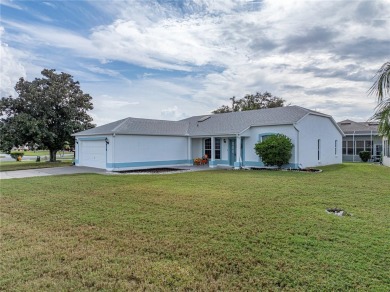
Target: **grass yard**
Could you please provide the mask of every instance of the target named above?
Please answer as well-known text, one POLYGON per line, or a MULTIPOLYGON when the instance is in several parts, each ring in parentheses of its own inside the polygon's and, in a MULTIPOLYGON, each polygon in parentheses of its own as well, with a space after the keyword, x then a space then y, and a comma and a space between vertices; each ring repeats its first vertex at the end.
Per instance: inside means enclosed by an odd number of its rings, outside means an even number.
POLYGON ((50 156, 50 152, 47 150, 39 150, 35 151, 24 151, 24 156, 50 156))
POLYGON ((130 290, 247 290, 309 290, 313 291, 352 290, 390 291, 390 168, 360 163, 325 167, 323 173, 308 173, 265 171, 211 171, 162 175, 78 175, 21 179, 1 181, 1 261, 0 290, 29 291, 130 290), (339 207, 354 215, 350 217, 340 217, 324 212, 327 207, 339 207))
POLYGON ((0 162, 0 171, 9 171, 20 170, 33 169, 46 168, 61 167, 68 166, 72 165, 73 160, 64 161, 60 161, 53 163, 43 161, 39 162, 25 160, 24 162, 23 160, 19 162, 15 161, 8 161, 0 162))
MULTIPOLYGON (((46 156, 50 157, 50 152, 47 150, 38 150, 36 151, 24 151, 24 156, 46 156)), ((68 156, 70 155, 73 156, 73 152, 65 151, 58 151, 57 154, 57 156, 64 154, 68 156)))

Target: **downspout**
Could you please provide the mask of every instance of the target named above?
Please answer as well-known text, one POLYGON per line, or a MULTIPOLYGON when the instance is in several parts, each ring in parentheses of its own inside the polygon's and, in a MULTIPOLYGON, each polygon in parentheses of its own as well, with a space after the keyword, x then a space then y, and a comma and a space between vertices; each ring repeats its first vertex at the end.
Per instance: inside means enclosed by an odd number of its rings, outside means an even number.
POLYGON ((74 150, 76 151, 75 154, 76 154, 75 157, 76 162, 77 160, 77 166, 79 163, 79 153, 80 155, 79 150, 79 141, 77 137, 76 138, 76 145, 75 145, 77 149, 77 152, 76 149, 74 150))
POLYGON ((115 140, 115 131, 112 135, 113 138, 112 141, 113 142, 111 146, 112 156, 111 154, 112 160, 112 169, 115 170, 116 161, 115 160, 115 143, 116 145, 115 140))
POLYGON ((371 146, 371 158, 372 160, 372 156, 374 155, 374 145, 372 135, 372 129, 371 132, 371 142, 370 140, 371 146))
POLYGON ((355 145, 355 139, 354 138, 355 134, 355 130, 353 133, 353 148, 352 146, 353 150, 353 162, 355 162, 355 150, 356 152, 355 145))
POLYGON ((300 132, 298 128, 297 128, 295 123, 294 122, 294 127, 297 132, 297 138, 296 153, 296 162, 298 169, 300 168, 299 157, 299 136, 300 132))

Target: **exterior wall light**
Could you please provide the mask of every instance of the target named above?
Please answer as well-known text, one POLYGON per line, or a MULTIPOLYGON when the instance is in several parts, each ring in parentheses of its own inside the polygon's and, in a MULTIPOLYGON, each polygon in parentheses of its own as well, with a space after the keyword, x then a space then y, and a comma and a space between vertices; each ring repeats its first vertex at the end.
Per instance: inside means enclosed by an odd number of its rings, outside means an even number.
POLYGON ((106 144, 109 144, 109 141, 107 137, 105 139, 106 144))

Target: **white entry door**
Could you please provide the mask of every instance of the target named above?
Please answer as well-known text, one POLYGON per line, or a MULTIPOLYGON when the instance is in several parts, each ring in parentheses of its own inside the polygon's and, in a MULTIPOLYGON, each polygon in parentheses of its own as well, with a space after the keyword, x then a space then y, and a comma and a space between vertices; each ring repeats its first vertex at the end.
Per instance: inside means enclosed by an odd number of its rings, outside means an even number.
POLYGON ((80 141, 79 150, 80 151, 79 156, 79 165, 82 166, 92 167, 97 168, 101 168, 106 169, 106 144, 104 140, 98 140, 96 141, 80 141))

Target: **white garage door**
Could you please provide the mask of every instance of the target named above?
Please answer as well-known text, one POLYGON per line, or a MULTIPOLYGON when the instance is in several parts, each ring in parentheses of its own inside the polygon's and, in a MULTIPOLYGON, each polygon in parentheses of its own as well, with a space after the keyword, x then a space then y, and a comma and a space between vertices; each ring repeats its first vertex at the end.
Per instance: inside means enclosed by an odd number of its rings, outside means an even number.
POLYGON ((79 166, 85 166, 99 168, 106 168, 106 144, 104 140, 100 140, 96 141, 80 141, 79 166))

